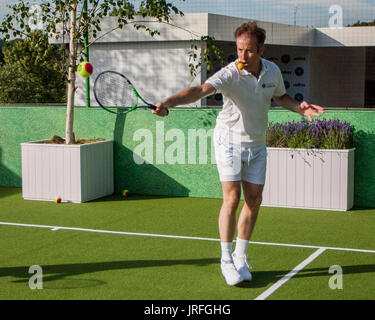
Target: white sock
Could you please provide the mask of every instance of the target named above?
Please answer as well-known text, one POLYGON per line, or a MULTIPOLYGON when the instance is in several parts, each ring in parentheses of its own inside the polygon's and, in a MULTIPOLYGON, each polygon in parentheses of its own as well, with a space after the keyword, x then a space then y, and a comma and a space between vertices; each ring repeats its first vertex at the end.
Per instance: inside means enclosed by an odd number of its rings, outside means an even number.
POLYGON ((232 242, 221 242, 221 260, 228 261, 232 261, 232 242))
POLYGON ((247 254, 247 250, 248 242, 250 241, 242 239, 241 239, 237 237, 236 240, 235 252, 236 256, 242 256, 247 254))

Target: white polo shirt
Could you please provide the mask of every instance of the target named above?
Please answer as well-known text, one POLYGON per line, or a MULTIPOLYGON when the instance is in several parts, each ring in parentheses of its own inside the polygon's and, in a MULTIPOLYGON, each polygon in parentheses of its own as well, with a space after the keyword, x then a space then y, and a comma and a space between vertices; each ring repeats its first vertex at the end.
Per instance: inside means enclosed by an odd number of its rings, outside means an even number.
POLYGON ((237 67, 236 61, 229 64, 216 73, 204 82, 210 84, 216 89, 217 93, 222 93, 224 101, 223 105, 223 109, 219 114, 216 120, 216 130, 226 135, 229 134, 235 139, 234 141, 247 143, 250 147, 265 144, 266 132, 268 124, 268 113, 271 103, 271 99, 275 96, 283 96, 286 92, 281 72, 277 65, 269 61, 262 58, 262 70, 258 79, 250 73, 243 69, 239 70, 237 67))

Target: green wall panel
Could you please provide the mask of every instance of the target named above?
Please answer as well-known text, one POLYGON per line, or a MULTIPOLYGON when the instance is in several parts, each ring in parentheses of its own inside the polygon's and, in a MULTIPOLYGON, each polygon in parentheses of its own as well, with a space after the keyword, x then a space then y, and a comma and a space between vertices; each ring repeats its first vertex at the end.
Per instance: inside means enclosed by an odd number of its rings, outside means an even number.
MULTIPOLYGON (((115 191, 127 189, 134 193, 158 195, 221 198, 221 190, 211 148, 211 140, 203 135, 212 133, 219 109, 187 109, 171 110, 169 116, 164 118, 156 117, 146 110, 138 110, 127 115, 116 115, 97 109, 75 108, 74 132, 77 138, 102 138, 115 140, 115 191), (141 164, 136 164, 133 151, 149 160, 141 164), (199 139, 193 139, 194 134, 202 134, 203 140, 207 142, 207 149, 198 149, 206 145, 199 143, 199 139), (191 157, 193 147, 195 146, 196 157, 191 157)), ((0 107, 0 185, 20 187, 22 183, 21 176, 21 161, 20 142, 46 139, 56 135, 65 136, 65 107, 19 107, 0 107)), ((351 122, 356 129, 355 190, 355 205, 359 207, 375 207, 375 196, 371 190, 375 190, 375 110, 327 110, 323 117, 329 119, 336 118, 351 122)), ((271 110, 269 114, 269 122, 282 122, 302 119, 299 115, 285 110, 271 110)))

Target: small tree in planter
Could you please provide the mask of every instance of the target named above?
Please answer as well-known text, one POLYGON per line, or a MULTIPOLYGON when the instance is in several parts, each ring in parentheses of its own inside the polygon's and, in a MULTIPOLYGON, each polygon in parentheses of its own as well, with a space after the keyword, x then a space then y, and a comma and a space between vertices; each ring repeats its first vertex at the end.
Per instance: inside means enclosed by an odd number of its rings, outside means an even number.
MULTIPOLYGON (((21 1, 10 7, 13 12, 5 17, 0 31, 5 34, 5 40, 9 39, 12 34, 15 37, 26 36, 36 29, 44 29, 47 33, 52 34, 58 39, 62 38, 64 44, 64 37, 69 37, 69 51, 66 58, 62 61, 61 65, 67 78, 67 106, 66 121, 65 144, 71 144, 75 143, 73 130, 74 112, 74 106, 76 74, 76 66, 77 60, 83 53, 85 37, 89 31, 95 42, 95 39, 98 31, 100 31, 100 23, 103 18, 109 15, 111 11, 115 10, 118 15, 118 27, 121 28, 128 23, 128 19, 134 19, 137 12, 134 6, 130 1, 124 0, 108 1, 90 0, 85 1, 77 0, 57 0, 53 1, 44 1, 38 4, 21 1), (90 8, 87 8, 87 2, 89 2, 90 8)), ((171 12, 180 13, 180 11, 165 1, 143 1, 140 6, 139 9, 143 16, 149 16, 168 21, 171 12)), ((153 35, 156 31, 154 30, 146 29, 153 35)), ((139 24, 134 24, 138 28, 146 26, 139 24)))
MULTIPOLYGON (((92 41, 88 46, 95 42, 101 29, 100 24, 105 17, 116 15, 118 19, 118 26, 110 32, 131 23, 136 29, 145 30, 152 36, 160 32, 145 25, 144 18, 152 18, 149 22, 170 23, 171 14, 184 15, 177 7, 165 0, 142 0, 137 8, 134 1, 124 0, 61 0, 47 1, 43 0, 38 4, 22 1, 10 7, 13 12, 5 16, 0 29, 0 33, 5 34, 5 41, 12 37, 25 37, 36 29, 41 29, 65 43, 65 37, 69 38, 69 50, 61 63, 61 67, 66 75, 67 85, 67 106, 66 121, 65 144, 75 144, 73 129, 74 115, 74 106, 77 60, 83 55, 85 47, 85 40, 89 34, 92 41), (141 16, 144 21, 137 21, 136 16, 141 16)), ((191 75, 196 74, 196 69, 200 67, 201 61, 205 61, 210 68, 209 56, 213 53, 223 62, 220 56, 221 52, 216 45, 212 37, 206 35, 196 40, 203 41, 207 44, 207 48, 199 56, 200 60, 196 62, 197 56, 196 52, 197 48, 193 42, 192 50, 189 54, 193 61, 190 65, 191 75)), ((190 32, 192 36, 196 35, 190 32)))
MULTIPOLYGON (((145 30, 152 36, 160 32, 147 26, 146 22, 170 23, 171 14, 178 14, 183 15, 181 11, 166 0, 142 0, 136 8, 136 1, 122 0, 59 0, 49 1, 41 0, 38 4, 21 1, 10 7, 13 12, 5 17, 0 29, 7 41, 12 37, 25 37, 36 29, 42 29, 50 35, 61 40, 65 46, 65 38, 69 38, 69 48, 61 62, 61 67, 66 75, 67 87, 67 102, 65 140, 58 138, 52 139, 51 143, 62 143, 70 148, 57 148, 52 144, 22 143, 22 173, 23 195, 25 199, 53 200, 57 196, 61 196, 63 200, 77 202, 88 201, 113 192, 113 142, 108 146, 103 145, 108 142, 102 141, 81 146, 76 145, 80 140, 75 139, 73 130, 74 114, 74 104, 76 88, 76 62, 82 57, 85 48, 109 33, 98 36, 101 31, 101 21, 108 16, 116 16, 118 24, 111 32, 130 23, 137 29, 145 30), (99 157, 104 153, 108 155, 102 163, 92 158, 99 157), (89 35, 92 40, 90 44, 86 43, 89 35), (141 22, 136 20, 136 16, 142 16, 141 22), (96 168, 101 168, 105 171, 99 173, 96 168), (65 172, 61 173, 60 166, 64 167, 65 172), (75 159, 76 163, 71 163, 71 159, 75 159), (148 17, 153 21, 145 21, 148 17), (46 179, 46 171, 50 173, 46 179), (70 188, 62 188, 70 184, 70 188), (54 151, 53 156, 49 153, 54 151), (102 176, 101 180, 96 178, 102 176)), ((210 68, 210 53, 217 55, 221 53, 212 38, 208 36, 203 36, 197 41, 204 41, 208 47, 201 52, 197 63, 198 56, 196 53, 197 47, 192 41, 192 49, 189 53, 192 62, 189 66, 193 76, 204 60, 210 68)), ((192 36, 196 35, 190 32, 192 36)))

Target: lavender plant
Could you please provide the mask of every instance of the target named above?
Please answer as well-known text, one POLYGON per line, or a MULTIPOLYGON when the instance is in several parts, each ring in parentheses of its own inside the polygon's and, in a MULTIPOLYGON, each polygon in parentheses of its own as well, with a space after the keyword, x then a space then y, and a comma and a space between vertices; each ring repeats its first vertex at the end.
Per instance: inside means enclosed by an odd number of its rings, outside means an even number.
POLYGON ((293 148, 322 149, 348 149, 353 147, 353 133, 354 129, 349 122, 343 121, 336 119, 329 120, 323 119, 322 120, 318 119, 311 123, 305 119, 296 123, 295 121, 284 123, 272 123, 269 125, 266 137, 266 143, 268 147, 293 148))

